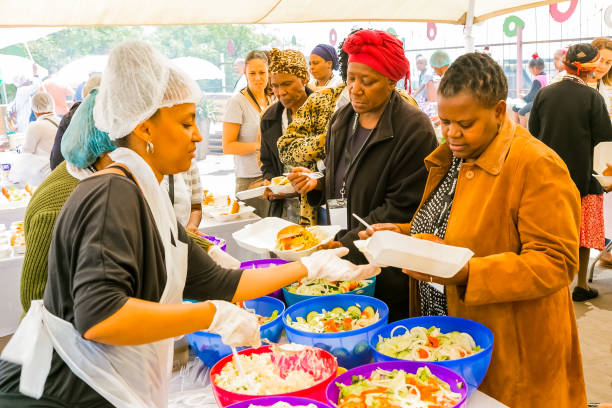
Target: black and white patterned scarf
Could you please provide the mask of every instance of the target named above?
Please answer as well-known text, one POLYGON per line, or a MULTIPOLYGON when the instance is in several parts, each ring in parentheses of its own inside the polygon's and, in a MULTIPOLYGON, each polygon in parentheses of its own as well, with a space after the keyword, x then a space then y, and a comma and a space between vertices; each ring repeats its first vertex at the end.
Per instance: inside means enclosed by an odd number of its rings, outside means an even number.
MULTIPOLYGON (((458 158, 454 158, 446 175, 431 196, 424 204, 415 216, 411 226, 411 235, 422 233, 426 233, 435 235, 440 238, 444 239, 457 183, 459 171, 463 160, 458 158)), ((430 316, 447 315, 447 307, 445 293, 429 283, 425 282, 419 282, 419 289, 421 300, 421 312, 423 316, 430 316)))

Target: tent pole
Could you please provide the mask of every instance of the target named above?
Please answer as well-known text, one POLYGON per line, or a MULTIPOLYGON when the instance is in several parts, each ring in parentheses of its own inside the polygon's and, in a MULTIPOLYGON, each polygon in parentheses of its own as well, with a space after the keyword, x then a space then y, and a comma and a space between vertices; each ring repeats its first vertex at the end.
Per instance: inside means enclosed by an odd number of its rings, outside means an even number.
POLYGON ((474 38, 472 34, 473 23, 474 21, 475 4, 475 0, 468 0, 468 9, 466 14, 466 18, 464 30, 465 48, 465 53, 474 52, 474 38))

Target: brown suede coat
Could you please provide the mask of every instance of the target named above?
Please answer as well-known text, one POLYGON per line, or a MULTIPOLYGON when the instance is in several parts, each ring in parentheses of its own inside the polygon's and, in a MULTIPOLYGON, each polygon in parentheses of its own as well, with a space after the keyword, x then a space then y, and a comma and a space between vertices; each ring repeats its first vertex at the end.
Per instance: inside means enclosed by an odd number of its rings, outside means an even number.
MULTIPOLYGON (((469 248, 476 254, 469 262, 469 276, 466 286, 447 286, 448 314, 475 320, 489 327, 494 334, 494 348, 491 364, 480 390, 511 407, 522 408, 536 407, 577 408, 586 406, 585 387, 574 310, 568 287, 578 269, 580 197, 565 164, 552 150, 529 134, 527 130, 506 120, 499 133, 482 155, 473 163, 462 163, 445 238, 447 244, 469 248)), ((451 162, 451 152, 447 143, 434 151, 425 161, 429 172, 422 205, 446 174, 451 162)), ((409 223, 401 227, 403 233, 409 233, 409 223)))

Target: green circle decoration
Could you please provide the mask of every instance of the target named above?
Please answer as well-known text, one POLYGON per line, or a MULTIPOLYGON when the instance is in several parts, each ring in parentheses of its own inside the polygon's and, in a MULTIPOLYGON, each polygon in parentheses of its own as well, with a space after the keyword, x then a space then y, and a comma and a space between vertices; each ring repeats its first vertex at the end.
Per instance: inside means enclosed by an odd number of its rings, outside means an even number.
POLYGON ((517 16, 512 15, 508 17, 504 20, 503 29, 504 34, 508 37, 516 37, 519 27, 524 29, 525 25, 523 20, 517 16))

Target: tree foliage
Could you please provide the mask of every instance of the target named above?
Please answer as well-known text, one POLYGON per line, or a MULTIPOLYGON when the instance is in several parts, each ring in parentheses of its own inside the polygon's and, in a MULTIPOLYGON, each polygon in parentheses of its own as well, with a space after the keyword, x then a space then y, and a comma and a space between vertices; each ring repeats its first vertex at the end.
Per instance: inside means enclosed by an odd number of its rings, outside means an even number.
POLYGON ((87 55, 108 53, 114 46, 127 39, 139 39, 147 41, 170 58, 189 56, 203 58, 217 65, 221 63, 223 57, 228 87, 232 86, 239 77, 232 71, 232 63, 236 58, 243 57, 252 49, 269 48, 275 37, 258 31, 252 25, 204 25, 198 26, 122 27, 93 27, 69 28, 59 31, 41 39, 27 43, 36 62, 47 68, 60 68, 72 61, 87 55), (228 55, 228 40, 234 41, 234 55, 228 55))

